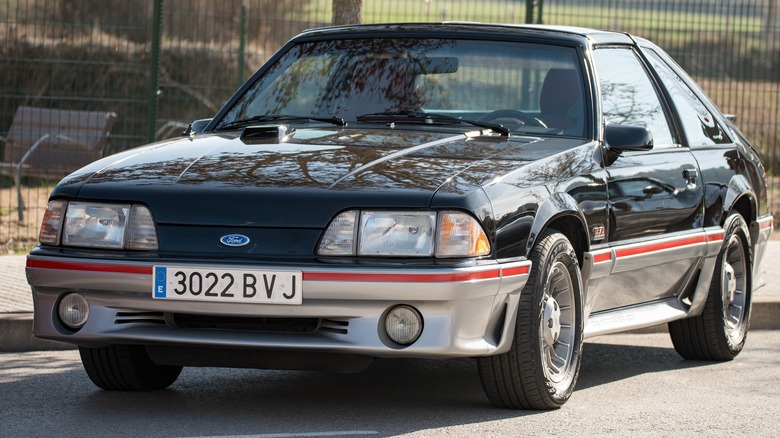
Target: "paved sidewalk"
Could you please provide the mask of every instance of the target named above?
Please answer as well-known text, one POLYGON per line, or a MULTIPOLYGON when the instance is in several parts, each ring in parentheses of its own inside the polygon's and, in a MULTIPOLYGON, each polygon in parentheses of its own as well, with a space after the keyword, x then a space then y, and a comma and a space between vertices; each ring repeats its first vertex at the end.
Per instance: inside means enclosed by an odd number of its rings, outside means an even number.
MULTIPOLYGON (((40 340, 32 336, 32 316, 33 306, 30 288, 26 281, 25 268, 25 256, 0 256, 0 351, 19 351, 74 348, 66 344, 40 340)), ((762 264, 762 275, 766 284, 754 292, 751 322, 751 329, 780 329, 780 240, 771 240, 762 264)))

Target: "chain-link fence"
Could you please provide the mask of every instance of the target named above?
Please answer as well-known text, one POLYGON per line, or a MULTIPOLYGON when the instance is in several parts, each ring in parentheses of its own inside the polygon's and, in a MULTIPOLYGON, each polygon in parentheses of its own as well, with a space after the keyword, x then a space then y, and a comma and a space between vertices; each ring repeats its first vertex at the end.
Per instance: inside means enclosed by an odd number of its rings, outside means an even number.
MULTIPOLYGON (((41 147, 37 154, 51 155, 20 167, 11 145, 18 126, 73 125, 75 114, 116 114, 106 130, 91 126, 96 150, 86 152, 106 155, 154 140, 177 135, 190 120, 212 116, 236 88, 290 37, 307 28, 329 25, 332 14, 331 0, 47 0, 0 0, 0 153, 0 249, 23 250, 34 245, 49 192, 61 175, 49 170, 66 166, 73 154, 85 153, 82 147, 75 153, 65 135, 57 140, 62 147, 41 147), (24 108, 59 110, 55 119, 38 117, 27 121, 19 114, 24 108)), ((583 26, 623 31, 649 38, 666 49, 694 77, 725 112, 735 114, 740 127, 762 152, 770 172, 772 211, 780 212, 780 164, 778 160, 780 93, 780 0, 363 0, 363 22, 475 21, 505 23, 539 23, 583 26)))

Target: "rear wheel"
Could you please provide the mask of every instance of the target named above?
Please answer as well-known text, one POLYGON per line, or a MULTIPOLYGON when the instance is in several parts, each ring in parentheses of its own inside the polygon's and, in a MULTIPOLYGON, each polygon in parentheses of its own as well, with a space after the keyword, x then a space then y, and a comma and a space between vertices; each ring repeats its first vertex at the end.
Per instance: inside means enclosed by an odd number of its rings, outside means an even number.
POLYGON ((139 391, 147 391, 163 389, 171 385, 178 377, 183 367, 158 365, 151 361, 143 346, 129 345, 114 345, 100 348, 79 348, 82 363, 89 377, 97 387, 108 390, 139 391))
POLYGON ((551 230, 541 235, 531 255, 532 267, 531 276, 521 294, 514 339, 508 352, 500 355, 478 358, 478 366, 483 387, 490 401, 496 406, 509 408, 542 410, 559 408, 568 400, 576 384, 581 360, 583 330, 582 301, 582 282, 575 251, 568 240, 563 234, 551 230))
POLYGON ((687 359, 724 361, 733 359, 744 347, 748 330, 752 296, 752 270, 750 240, 747 225, 740 214, 731 214, 726 221, 726 233, 723 246, 717 258, 717 262, 706 303, 701 315, 694 317, 669 323, 669 332, 675 348, 680 355, 687 359))

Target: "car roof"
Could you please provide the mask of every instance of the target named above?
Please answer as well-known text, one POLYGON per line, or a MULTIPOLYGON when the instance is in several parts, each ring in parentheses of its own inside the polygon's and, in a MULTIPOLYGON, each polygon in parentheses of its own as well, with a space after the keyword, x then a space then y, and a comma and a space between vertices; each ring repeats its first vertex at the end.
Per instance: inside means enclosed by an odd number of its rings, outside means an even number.
POLYGON ((333 26, 306 30, 296 38, 310 38, 339 36, 358 37, 370 35, 377 36, 399 36, 405 34, 424 35, 429 33, 434 37, 446 34, 455 35, 483 36, 494 35, 498 37, 526 37, 549 38, 582 42, 587 41, 592 44, 635 44, 634 39, 629 34, 581 27, 532 24, 504 24, 469 22, 453 22, 398 23, 362 24, 333 26))

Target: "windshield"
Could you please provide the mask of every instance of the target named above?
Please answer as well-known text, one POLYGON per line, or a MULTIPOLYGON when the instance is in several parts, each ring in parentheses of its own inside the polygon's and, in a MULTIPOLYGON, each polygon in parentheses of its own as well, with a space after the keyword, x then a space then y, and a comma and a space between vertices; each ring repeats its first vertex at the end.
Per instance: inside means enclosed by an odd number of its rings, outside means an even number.
POLYGON ((313 119, 331 119, 348 123, 403 123, 427 125, 458 125, 465 121, 480 126, 500 126, 505 131, 583 137, 587 134, 582 76, 576 50, 569 47, 514 42, 420 38, 371 38, 322 41, 298 44, 282 56, 232 106, 216 129, 234 127, 242 121, 280 120, 280 116, 288 120, 309 122, 313 119))

